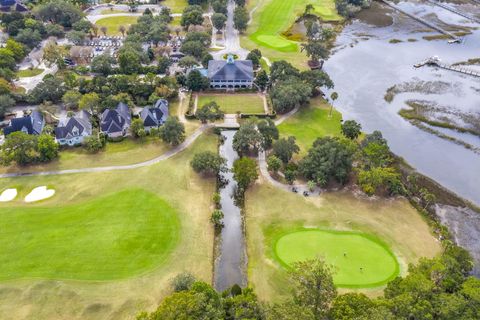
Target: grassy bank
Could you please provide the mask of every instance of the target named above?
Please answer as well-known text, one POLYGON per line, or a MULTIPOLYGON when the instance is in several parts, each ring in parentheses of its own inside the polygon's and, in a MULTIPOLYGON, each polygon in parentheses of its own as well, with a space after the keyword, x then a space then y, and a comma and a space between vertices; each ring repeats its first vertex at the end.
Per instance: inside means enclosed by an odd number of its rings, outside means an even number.
POLYGON ((330 110, 330 106, 324 99, 316 98, 311 100, 309 105, 301 108, 297 113, 278 126, 281 136, 287 137, 290 136, 295 136, 298 144, 301 150, 300 153, 305 154, 314 141, 319 137, 324 136, 337 136, 341 135, 341 123, 342 115, 333 108, 332 117, 329 117, 330 110))

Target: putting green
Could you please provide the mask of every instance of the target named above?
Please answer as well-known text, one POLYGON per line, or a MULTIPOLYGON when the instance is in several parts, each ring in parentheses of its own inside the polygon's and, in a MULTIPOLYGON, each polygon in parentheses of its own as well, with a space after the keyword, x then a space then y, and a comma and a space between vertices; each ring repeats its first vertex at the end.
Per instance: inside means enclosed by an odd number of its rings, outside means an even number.
POLYGON ((281 36, 281 32, 285 31, 305 9, 306 4, 310 3, 314 5, 314 13, 324 20, 333 21, 337 21, 341 19, 335 8, 335 4, 333 0, 314 0, 310 2, 305 2, 305 0, 271 0, 269 3, 259 9, 259 13, 255 17, 254 25, 258 28, 250 35, 250 39, 259 45, 271 48, 281 52, 294 52, 298 50, 298 44, 281 36))
POLYGON ((152 193, 141 189, 130 189, 82 203, 55 207, 37 206, 7 207, 1 208, 0 221, 1 228, 0 237, 0 279, 36 278, 90 280, 110 280, 128 277, 154 269, 162 264, 176 245, 179 234, 180 225, 176 211, 166 202, 152 193))
POLYGON ((320 257, 324 259, 326 263, 332 265, 334 269, 333 279, 337 287, 358 288, 375 287, 383 285, 395 278, 399 273, 399 265, 395 257, 388 247, 373 236, 356 232, 336 231, 313 229, 303 229, 298 231, 285 234, 279 238, 275 244, 274 252, 279 261, 286 267, 290 267, 295 262, 320 257))

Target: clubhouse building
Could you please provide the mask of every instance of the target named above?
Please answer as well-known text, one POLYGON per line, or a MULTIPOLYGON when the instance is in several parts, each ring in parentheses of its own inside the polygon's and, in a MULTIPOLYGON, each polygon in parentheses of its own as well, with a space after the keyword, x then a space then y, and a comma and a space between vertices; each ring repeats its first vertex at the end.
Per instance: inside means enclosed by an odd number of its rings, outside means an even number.
POLYGON ((208 77, 210 81, 210 87, 214 89, 224 89, 247 88, 252 88, 254 77, 252 60, 235 60, 233 56, 229 55, 226 60, 210 60, 208 66, 208 77))

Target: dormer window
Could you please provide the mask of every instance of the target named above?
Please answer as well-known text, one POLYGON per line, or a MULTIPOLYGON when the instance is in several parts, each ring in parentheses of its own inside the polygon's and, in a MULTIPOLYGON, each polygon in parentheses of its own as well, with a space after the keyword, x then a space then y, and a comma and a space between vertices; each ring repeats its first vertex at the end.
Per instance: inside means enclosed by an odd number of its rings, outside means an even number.
POLYGON ((72 134, 75 136, 79 135, 79 130, 75 125, 72 129, 72 134))

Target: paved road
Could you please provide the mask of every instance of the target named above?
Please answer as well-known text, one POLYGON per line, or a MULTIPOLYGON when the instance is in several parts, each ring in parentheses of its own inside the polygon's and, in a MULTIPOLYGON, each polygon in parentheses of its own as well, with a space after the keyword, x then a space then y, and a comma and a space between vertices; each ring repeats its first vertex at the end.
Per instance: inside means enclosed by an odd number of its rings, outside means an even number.
POLYGON ((225 30, 225 48, 219 51, 213 52, 212 55, 215 59, 222 59, 224 54, 230 53, 235 54, 241 59, 245 59, 248 54, 248 50, 243 49, 240 44, 239 32, 235 29, 233 20, 235 5, 234 0, 229 0, 228 5, 228 9, 227 20, 225 30))
POLYGON ((11 173, 0 174, 0 178, 8 178, 26 176, 37 176, 56 175, 80 173, 88 173, 112 171, 121 170, 127 170, 139 168, 149 166, 160 162, 168 159, 176 155, 181 152, 187 148, 206 130, 212 126, 208 125, 204 125, 199 128, 191 135, 181 144, 173 148, 161 155, 157 157, 150 160, 134 164, 128 165, 111 166, 101 167, 74 169, 59 170, 38 172, 33 172, 11 173))
POLYGON ((44 62, 41 61, 43 54, 43 48, 51 41, 48 39, 42 41, 38 47, 32 50, 18 66, 20 70, 27 69, 33 67, 41 68, 45 70, 40 74, 36 76, 32 77, 24 78, 20 78, 13 83, 16 85, 25 88, 27 92, 31 90, 36 87, 38 83, 42 81, 45 75, 50 74, 55 74, 58 70, 56 65, 47 66, 44 62))

